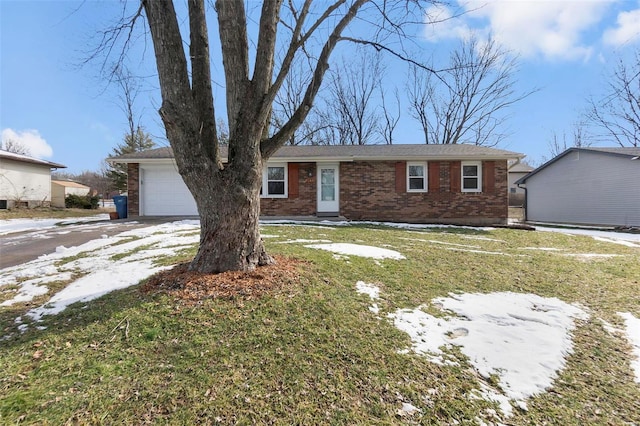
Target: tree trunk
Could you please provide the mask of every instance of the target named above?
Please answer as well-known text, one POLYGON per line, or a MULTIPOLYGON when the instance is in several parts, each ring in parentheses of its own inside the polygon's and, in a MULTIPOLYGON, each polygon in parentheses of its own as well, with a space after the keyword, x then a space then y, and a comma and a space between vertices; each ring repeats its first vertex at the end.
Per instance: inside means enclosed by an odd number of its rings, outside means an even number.
POLYGON ((344 3, 338 0, 326 10, 315 24, 311 24, 308 35, 302 33, 311 2, 304 3, 291 43, 277 78, 273 77, 276 36, 283 0, 264 0, 262 8, 253 77, 249 76, 249 57, 250 45, 247 35, 247 21, 243 0, 217 0, 215 4, 225 78, 229 135, 227 164, 222 164, 211 83, 209 40, 204 0, 187 1, 189 18, 189 61, 185 54, 180 25, 171 0, 141 0, 148 21, 155 54, 162 99, 160 114, 181 175, 196 201, 201 222, 200 248, 190 266, 191 270, 210 273, 232 270, 249 271, 274 261, 266 254, 259 232, 260 194, 263 165, 292 135, 305 119, 317 94, 328 66, 329 57, 340 39, 341 34, 367 0, 356 0, 346 8, 323 45, 310 81, 301 103, 288 121, 270 138, 268 132, 269 116, 277 93, 296 53, 304 47, 304 41, 344 3))
POLYGON ((251 189, 247 189, 237 182, 226 182, 224 190, 216 190, 208 185, 201 185, 198 189, 192 190, 198 205, 201 223, 200 242, 197 254, 191 263, 189 269, 206 273, 216 273, 231 270, 251 271, 258 266, 269 264, 273 262, 266 252, 259 231, 260 197, 260 181, 253 184, 251 189))

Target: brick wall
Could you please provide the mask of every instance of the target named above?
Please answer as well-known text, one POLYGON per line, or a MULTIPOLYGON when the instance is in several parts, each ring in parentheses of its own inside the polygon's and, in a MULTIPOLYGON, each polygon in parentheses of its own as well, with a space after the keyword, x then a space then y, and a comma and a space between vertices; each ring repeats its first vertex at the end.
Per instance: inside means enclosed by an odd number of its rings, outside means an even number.
POLYGON ((289 163, 288 168, 289 181, 288 190, 289 198, 261 198, 261 215, 270 216, 306 216, 315 215, 316 211, 316 187, 316 163, 289 163))
POLYGON ((127 204, 127 213, 129 217, 140 216, 139 203, 139 199, 140 195, 139 190, 139 163, 127 163, 127 171, 128 175, 127 182, 127 189, 128 193, 127 204))
MULTIPOLYGON (((340 215, 351 220, 365 220, 422 223, 442 223, 472 225, 505 224, 508 218, 507 161, 483 161, 483 193, 463 193, 460 189, 460 162, 452 161, 428 162, 428 193, 406 192, 406 166, 404 162, 387 161, 375 162, 356 161, 340 163, 340 215)), ((317 202, 317 163, 289 163, 288 198, 261 198, 261 214, 265 216, 310 216, 316 214, 317 202)), ((139 164, 128 164, 129 182, 128 216, 139 216, 139 164)))
MULTIPOLYGON (((405 191, 401 182, 396 180, 396 173, 402 173, 401 180, 406 178, 405 163, 388 162, 363 162, 341 163, 340 172, 340 214, 351 220, 399 221, 418 223, 444 223, 478 225, 506 223, 508 215, 507 170, 506 161, 483 162, 483 193, 461 193, 459 183, 459 162, 438 162, 434 168, 431 161, 427 168, 437 170, 438 182, 429 182, 429 192, 418 193, 405 191)), ((430 172, 430 181, 436 176, 430 172)))

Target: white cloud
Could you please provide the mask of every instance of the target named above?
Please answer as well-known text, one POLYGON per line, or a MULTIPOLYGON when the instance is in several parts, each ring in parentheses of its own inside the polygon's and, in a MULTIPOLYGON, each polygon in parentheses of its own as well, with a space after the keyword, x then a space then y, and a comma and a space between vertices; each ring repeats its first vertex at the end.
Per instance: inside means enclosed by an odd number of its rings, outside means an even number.
MULTIPOLYGON (((575 59, 586 59, 592 54, 592 48, 583 41, 585 34, 599 23, 606 9, 610 7, 611 2, 599 0, 585 1, 553 1, 525 0, 517 1, 495 0, 479 1, 473 0, 466 3, 460 2, 460 10, 467 12, 461 16, 427 26, 425 36, 430 42, 450 38, 466 38, 472 33, 484 36, 490 36, 505 47, 525 57, 541 56, 548 59, 570 60, 575 59)), ((429 9, 427 21, 435 21, 434 16, 439 16, 441 20, 458 14, 453 10, 441 7, 429 9)))
POLYGON ((603 36, 603 40, 605 44, 616 46, 620 46, 627 43, 640 41, 640 8, 638 9, 624 12, 620 12, 617 17, 616 23, 616 27, 606 30, 603 36))
POLYGON ((17 145, 25 147, 29 151, 28 155, 32 157, 39 158, 51 157, 53 154, 53 149, 39 133, 36 129, 29 129, 21 131, 15 131, 10 128, 2 129, 1 137, 3 142, 10 140, 17 144, 17 145))

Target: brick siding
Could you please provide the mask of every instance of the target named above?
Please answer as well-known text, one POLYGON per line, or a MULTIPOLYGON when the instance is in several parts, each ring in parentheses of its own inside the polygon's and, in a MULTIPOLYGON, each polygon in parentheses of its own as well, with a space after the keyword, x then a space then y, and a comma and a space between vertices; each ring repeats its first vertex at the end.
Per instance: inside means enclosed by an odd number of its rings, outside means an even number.
POLYGON ((139 204, 140 193, 139 188, 139 163, 128 163, 127 166, 127 191, 128 195, 127 202, 127 213, 129 217, 135 217, 140 215, 139 204))
MULTIPOLYGON (((508 198, 507 161, 483 161, 483 192, 478 193, 460 192, 460 161, 428 162, 428 192, 406 192, 406 163, 393 161, 361 161, 340 163, 340 215, 350 220, 364 220, 421 223, 441 223, 467 225, 507 224, 508 214, 508 198), (439 181, 433 182, 435 176, 439 181)), ((289 165, 289 198, 261 198, 261 214, 265 216, 309 216, 317 214, 317 163, 298 163, 289 165)), ((128 215, 139 216, 139 165, 131 162, 128 166, 129 180, 128 215)))
MULTIPOLYGON (((478 225, 489 224, 505 224, 508 216, 507 169, 506 161, 485 162, 483 169, 488 172, 493 171, 493 181, 486 181, 491 176, 483 176, 483 193, 466 193, 460 192, 459 162, 429 162, 427 167, 431 169, 433 164, 437 164, 439 183, 429 182, 429 192, 415 192, 397 191, 396 174, 403 170, 402 179, 406 178, 406 170, 395 162, 363 162, 341 163, 340 172, 340 214, 352 220, 399 221, 417 223, 444 223, 478 225), (451 170, 457 173, 453 177, 451 170)), ((433 179, 433 172, 429 177, 433 179)))
MULTIPOLYGON (((317 195, 316 174, 316 163, 296 163, 297 180, 297 188, 293 182, 289 182, 289 198, 261 198, 261 215, 270 216, 308 216, 316 214, 316 199, 317 195), (292 185, 296 190, 292 191, 292 185)), ((296 173, 292 173, 291 166, 289 169, 289 178, 290 180, 296 173)))

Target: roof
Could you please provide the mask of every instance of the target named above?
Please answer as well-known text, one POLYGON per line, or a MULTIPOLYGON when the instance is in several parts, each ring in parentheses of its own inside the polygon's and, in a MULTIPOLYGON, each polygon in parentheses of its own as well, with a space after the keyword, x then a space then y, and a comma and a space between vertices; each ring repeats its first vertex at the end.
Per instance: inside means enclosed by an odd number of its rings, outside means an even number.
POLYGON ((66 187, 75 188, 90 189, 90 187, 76 182, 60 180, 52 180, 51 183, 53 184, 57 184, 66 187))
POLYGON ((535 168, 527 164, 521 163, 517 163, 513 165, 513 166, 509 168, 508 172, 513 173, 526 173, 531 172, 535 168))
MULTIPOLYGON (((405 144, 401 145, 316 145, 282 146, 270 159, 293 162, 312 161, 346 161, 369 160, 412 160, 429 159, 452 160, 495 160, 524 158, 524 154, 492 148, 467 144, 405 144)), ((173 151, 169 146, 150 150, 127 154, 116 157, 108 158, 107 161, 117 163, 141 163, 159 161, 173 158, 173 151)), ((227 147, 221 147, 221 155, 224 161, 227 157, 227 147)))
POLYGON ((19 154, 3 150, 0 150, 0 160, 9 160, 19 162, 28 163, 46 166, 50 168, 67 168, 64 165, 57 163, 47 161, 38 159, 21 154, 19 154))
POLYGON ((535 175, 560 159, 572 152, 588 152, 611 156, 615 156, 632 160, 638 160, 640 166, 640 147, 573 147, 568 149, 516 181, 515 184, 521 184, 525 183, 527 179, 535 175))

